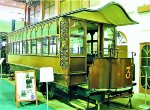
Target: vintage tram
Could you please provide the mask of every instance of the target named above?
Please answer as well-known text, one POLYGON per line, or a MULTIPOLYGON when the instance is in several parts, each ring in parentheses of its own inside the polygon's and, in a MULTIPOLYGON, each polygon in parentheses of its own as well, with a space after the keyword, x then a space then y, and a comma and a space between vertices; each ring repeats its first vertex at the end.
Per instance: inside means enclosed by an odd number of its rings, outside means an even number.
MULTIPOLYGON (((118 50, 116 44, 116 27, 126 25, 133 24, 137 23, 129 17, 125 10, 119 4, 112 2, 99 9, 87 9, 85 8, 74 11, 58 16, 53 17, 35 24, 27 26, 21 29, 12 32, 8 34, 8 49, 7 62, 14 71, 19 70, 23 70, 32 69, 36 70, 37 83, 39 88, 43 88, 45 86, 39 82, 39 69, 42 67, 53 67, 54 71, 54 82, 50 88, 49 97, 53 97, 53 88, 59 88, 64 91, 70 94, 72 89, 77 88, 77 93, 87 95, 83 93, 85 85, 87 86, 87 90, 94 90, 104 89, 108 90, 112 89, 125 88, 133 85, 132 84, 134 73, 134 65, 133 58, 118 58, 118 50), (84 86, 82 89, 82 84, 84 86)), ((88 94, 89 97, 92 94, 88 94)), ((41 90, 46 90, 44 89, 38 89, 41 90)), ((95 93, 98 94, 98 92, 95 93)))

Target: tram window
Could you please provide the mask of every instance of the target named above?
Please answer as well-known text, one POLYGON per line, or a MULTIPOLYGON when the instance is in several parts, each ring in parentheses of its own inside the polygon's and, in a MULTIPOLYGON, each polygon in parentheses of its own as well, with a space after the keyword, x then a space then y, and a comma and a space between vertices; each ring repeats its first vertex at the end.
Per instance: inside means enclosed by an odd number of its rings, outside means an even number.
POLYGON ((111 41, 105 41, 104 46, 104 53, 105 55, 109 55, 109 49, 114 47, 113 44, 113 42, 111 41))
POLYGON ((87 43, 87 54, 91 54, 91 43, 87 43))
POLYGON ((70 42, 70 54, 83 54, 83 49, 84 39, 82 37, 80 38, 71 37, 70 42))
POLYGON ((50 37, 50 54, 56 54, 56 37, 50 37))
POLYGON ((57 37, 57 54, 61 53, 60 52, 60 38, 57 37))
POLYGON ((85 24, 81 21, 72 20, 71 25, 71 35, 84 35, 84 26, 83 25, 85 24))
POLYGON ((57 34, 57 22, 52 22, 50 25, 49 31, 51 35, 53 34, 57 34))
POLYGON ((96 55, 97 55, 97 42, 93 42, 93 54, 96 55))
POLYGON ((11 43, 9 43, 8 46, 8 54, 11 54, 11 43))
POLYGON ((114 35, 115 27, 113 26, 105 25, 104 28, 104 55, 106 56, 110 56, 109 53, 109 49, 111 48, 115 48, 115 47, 114 43, 115 45, 115 40, 114 35))
POLYGON ((114 37, 114 27, 105 26, 104 29, 104 38, 113 39, 114 37))
POLYGON ((70 45, 70 54, 79 55, 79 54, 83 54, 84 47, 83 49, 84 43, 84 22, 75 20, 71 20, 71 30, 70 45))
POLYGON ((89 32, 87 35, 87 41, 90 40, 91 40, 91 36, 89 32))
POLYGON ((32 54, 36 54, 36 49, 37 45, 36 40, 33 40, 31 41, 32 45, 32 54))
POLYGON ((43 38, 43 55, 48 55, 48 38, 43 38))
POLYGON ((20 54, 22 54, 22 42, 20 42, 20 54))
POLYGON ((31 54, 31 41, 29 39, 27 42, 27 54, 31 54))
POLYGON ((19 54, 20 49, 19 48, 19 42, 16 43, 16 47, 17 51, 16 49, 16 54, 19 54))
POLYGON ((43 39, 37 39, 37 54, 40 54, 41 56, 42 48, 42 44, 41 40, 43 39))
POLYGON ((97 55, 97 50, 98 52, 97 46, 98 48, 97 41, 98 43, 97 38, 97 32, 93 32, 95 33, 92 35, 89 33, 88 32, 87 39, 87 54, 90 55, 97 55))
POLYGON ((13 54, 13 43, 9 43, 9 54, 13 54))
POLYGON ((11 46, 12 50, 12 54, 14 54, 14 41, 12 44, 12 48, 11 46))
POLYGON ((17 45, 15 41, 14 44, 14 54, 18 53, 16 52, 17 48, 17 45))
POLYGON ((24 52, 21 53, 26 54, 27 53, 26 49, 27 45, 27 42, 25 41, 23 41, 23 45, 21 46, 23 46, 22 50, 23 49, 22 51, 24 52))

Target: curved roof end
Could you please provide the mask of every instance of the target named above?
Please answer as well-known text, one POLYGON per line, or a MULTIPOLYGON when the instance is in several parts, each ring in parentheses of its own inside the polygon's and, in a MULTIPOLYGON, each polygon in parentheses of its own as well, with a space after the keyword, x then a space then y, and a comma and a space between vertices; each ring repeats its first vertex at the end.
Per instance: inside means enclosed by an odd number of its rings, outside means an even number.
POLYGON ((120 4, 113 2, 107 4, 102 7, 96 9, 84 8, 74 11, 70 12, 66 14, 65 15, 65 16, 69 16, 82 19, 98 22, 103 23, 105 23, 117 25, 119 26, 124 25, 136 24, 139 22, 137 22, 130 18, 130 17, 126 11, 120 4))

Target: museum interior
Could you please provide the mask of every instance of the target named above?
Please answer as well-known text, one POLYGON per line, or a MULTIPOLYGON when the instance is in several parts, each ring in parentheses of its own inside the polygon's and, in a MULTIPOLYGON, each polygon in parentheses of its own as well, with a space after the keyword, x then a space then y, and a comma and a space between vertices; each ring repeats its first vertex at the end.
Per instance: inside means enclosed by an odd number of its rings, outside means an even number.
POLYGON ((150 50, 150 22, 150 0, 131 0, 127 1, 123 0, 0 0, 0 81, 0 109, 3 110, 150 110, 150 50))

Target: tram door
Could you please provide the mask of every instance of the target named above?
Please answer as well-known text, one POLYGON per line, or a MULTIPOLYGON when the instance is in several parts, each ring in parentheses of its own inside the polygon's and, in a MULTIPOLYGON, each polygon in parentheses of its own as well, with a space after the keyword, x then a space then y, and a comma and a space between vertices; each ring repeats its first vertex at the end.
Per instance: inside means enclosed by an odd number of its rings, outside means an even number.
POLYGON ((89 72, 89 68, 92 63, 93 63, 93 59, 98 56, 98 35, 99 37, 98 32, 98 24, 91 23, 87 23, 87 74, 89 72))
POLYGON ((71 72, 75 72, 77 73, 79 72, 80 74, 84 72, 86 72, 86 62, 85 64, 86 60, 85 47, 84 48, 85 44, 85 32, 84 28, 85 30, 84 25, 86 24, 82 21, 75 20, 71 20, 70 33, 70 40, 69 38, 70 42, 70 70, 71 72))
POLYGON ((116 57, 116 55, 117 55, 115 51, 116 51, 116 47, 115 43, 116 45, 115 32, 115 26, 106 24, 100 24, 88 23, 87 26, 87 72, 89 67, 93 62, 93 59, 96 57, 116 57), (112 49, 111 53, 110 50, 110 49, 112 49))

